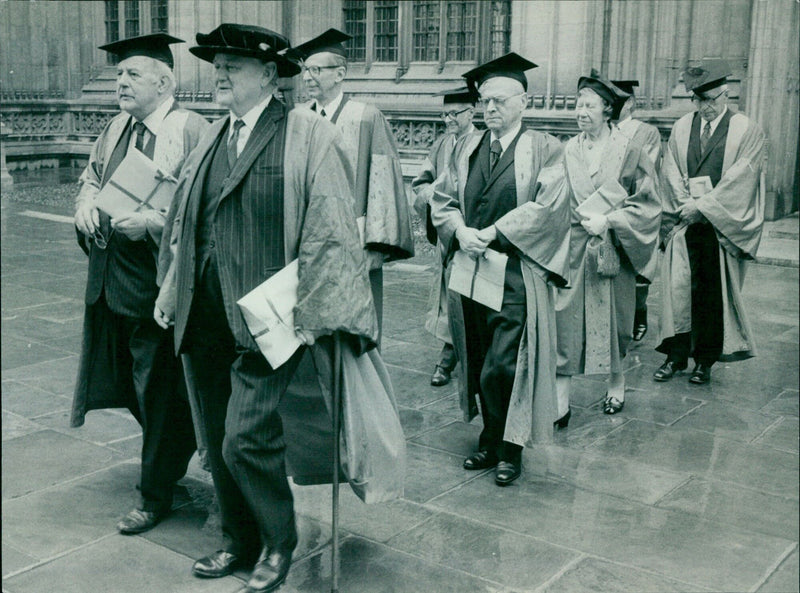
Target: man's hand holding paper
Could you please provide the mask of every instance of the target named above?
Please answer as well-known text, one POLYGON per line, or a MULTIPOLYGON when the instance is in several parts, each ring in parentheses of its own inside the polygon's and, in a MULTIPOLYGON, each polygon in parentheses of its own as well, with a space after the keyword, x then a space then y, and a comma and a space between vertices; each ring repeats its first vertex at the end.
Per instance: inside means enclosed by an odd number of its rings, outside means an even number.
POLYGON ((132 241, 139 241, 144 239, 146 235, 148 220, 152 211, 146 212, 131 212, 112 219, 111 224, 116 231, 123 233, 126 237, 132 241))
POLYGON ((458 229, 455 234, 456 238, 459 242, 460 250, 470 257, 476 258, 483 255, 490 241, 486 239, 482 232, 474 228, 465 226, 458 229))

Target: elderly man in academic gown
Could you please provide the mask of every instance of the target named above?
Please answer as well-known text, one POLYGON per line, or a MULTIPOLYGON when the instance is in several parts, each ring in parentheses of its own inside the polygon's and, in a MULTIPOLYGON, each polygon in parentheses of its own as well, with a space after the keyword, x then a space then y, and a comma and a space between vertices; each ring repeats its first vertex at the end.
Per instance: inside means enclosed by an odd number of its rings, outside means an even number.
POLYGON ((306 348, 302 346, 289 361, 273 369, 260 352, 237 306, 237 300, 297 258, 299 272, 294 327, 305 343, 317 345, 335 332, 342 332, 345 342, 366 347, 377 343, 378 329, 365 256, 358 234, 348 167, 335 126, 305 109, 290 110, 273 97, 279 77, 295 76, 301 69, 282 54, 290 47, 286 37, 262 27, 224 23, 208 34, 197 34, 197 45, 189 50, 197 57, 215 65, 216 101, 231 111, 210 127, 187 164, 179 184, 181 197, 165 254, 170 256, 154 314, 164 326, 174 320, 176 349, 186 353, 203 419, 209 463, 220 507, 223 548, 194 562, 193 574, 204 578, 222 577, 256 562, 246 591, 260 593, 276 590, 286 579, 297 537, 292 493, 287 479, 283 425, 278 405, 306 348))
POLYGON ((168 45, 182 41, 161 32, 118 41, 99 48, 117 56, 117 97, 122 111, 107 124, 93 146, 76 201, 75 222, 80 241, 89 258, 82 352, 71 417, 72 427, 82 426, 87 411, 113 407, 127 407, 142 426, 140 504, 118 523, 117 528, 123 534, 141 533, 155 526, 170 510, 175 482, 184 475, 196 444, 180 365, 173 353, 172 329, 160 329, 152 319, 152 309, 158 290, 156 265, 166 212, 148 208, 112 219, 95 207, 95 197, 122 165, 127 154, 138 149, 167 174, 177 177, 208 123, 202 116, 180 107, 174 100, 173 56, 168 45))
POLYGON ((668 228, 662 272, 662 307, 659 351, 667 354, 667 360, 654 374, 655 381, 668 381, 679 371, 687 368, 689 355, 696 363, 689 380, 693 385, 710 382, 712 365, 719 360, 729 362, 755 356, 755 348, 741 293, 746 263, 754 259, 759 245, 764 220, 764 197, 762 191, 765 135, 758 124, 741 113, 731 111, 727 106, 729 66, 722 60, 706 60, 698 67, 687 68, 683 80, 697 110, 680 118, 673 127, 662 167, 663 209, 668 228))
POLYGON ((441 257, 436 265, 429 301, 425 329, 444 343, 440 356, 431 378, 431 386, 441 386, 449 384, 457 359, 449 326, 447 310, 447 275, 445 266, 447 255, 447 249, 439 240, 431 220, 431 208, 429 202, 433 195, 433 183, 439 175, 448 169, 457 140, 469 134, 474 134, 477 130, 472 122, 474 114, 477 96, 471 88, 459 88, 441 92, 436 95, 442 96, 442 115, 446 128, 445 133, 434 142, 428 155, 423 161, 417 175, 410 183, 414 197, 414 207, 420 219, 425 225, 427 238, 432 245, 437 245, 441 257))
MULTIPOLYGON (((634 117, 636 109, 636 97, 634 89, 639 86, 639 80, 617 80, 611 82, 618 88, 630 95, 622 106, 617 126, 619 130, 633 141, 643 146, 647 155, 653 163, 656 173, 660 170, 662 149, 661 134, 657 128, 634 117)), ((648 330, 647 303, 649 293, 650 281, 646 278, 655 276, 658 262, 658 249, 656 249, 650 261, 648 273, 644 275, 637 274, 636 283, 633 341, 639 342, 644 338, 648 330)))
POLYGON ((556 364, 555 287, 567 284, 569 239, 569 209, 561 143, 553 136, 525 128, 521 118, 527 105, 527 71, 537 65, 512 52, 464 74, 469 84, 478 90, 488 130, 468 135, 458 142, 449 170, 436 181, 431 202, 432 220, 450 256, 459 250, 477 261, 485 257, 488 247, 507 256, 500 311, 450 291, 454 297, 448 303, 453 339, 461 361, 459 376, 461 406, 468 421, 477 414, 476 396, 480 398, 483 427, 476 451, 463 462, 466 470, 477 470, 494 467, 496 485, 510 485, 521 473, 523 447, 530 442, 551 440, 556 413, 556 364))
POLYGON ((382 113, 373 106, 350 98, 342 91, 348 65, 343 43, 352 37, 335 29, 330 29, 320 35, 293 48, 289 54, 303 61, 303 80, 307 91, 312 100, 307 106, 325 119, 335 124, 341 133, 343 149, 354 176, 355 208, 370 266, 370 277, 380 325, 382 321, 382 267, 384 263, 412 257, 414 253, 409 204, 406 195, 399 157, 391 127, 382 113))

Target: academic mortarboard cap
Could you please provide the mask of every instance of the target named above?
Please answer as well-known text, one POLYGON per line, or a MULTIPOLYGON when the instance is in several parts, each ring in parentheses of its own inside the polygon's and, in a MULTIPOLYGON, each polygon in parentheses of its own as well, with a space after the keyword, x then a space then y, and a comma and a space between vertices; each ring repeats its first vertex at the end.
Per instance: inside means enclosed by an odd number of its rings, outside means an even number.
POLYGON ((727 61, 720 59, 706 59, 701 62, 700 66, 694 67, 687 67, 683 74, 686 91, 698 94, 725 84, 727 77, 731 75, 731 71, 727 61))
POLYGON ((518 81, 522 84, 524 90, 527 91, 528 84, 525 72, 538 66, 534 63, 515 53, 511 52, 475 68, 467 72, 462 75, 467 81, 469 88, 476 90, 484 82, 490 78, 499 77, 504 77, 511 78, 518 81))
POLYGON ((614 80, 610 82, 621 90, 631 95, 635 94, 634 93, 634 88, 639 86, 639 80, 614 80))
POLYGON ((118 62, 134 56, 145 56, 164 62, 171 70, 174 66, 174 61, 169 45, 176 43, 183 43, 184 41, 164 33, 155 33, 112 42, 97 48, 117 56, 118 62))
POLYGON ((618 119, 622 107, 630 95, 602 76, 597 70, 592 68, 589 76, 583 76, 579 78, 578 85, 578 91, 586 87, 590 88, 607 101, 612 107, 612 112, 611 119, 618 119))
POLYGON ((265 28, 252 25, 230 24, 225 23, 219 26, 208 34, 197 33, 196 38, 197 46, 191 47, 189 51, 198 58, 208 62, 213 62, 215 55, 221 53, 237 55, 256 58, 264 62, 276 62, 278 77, 290 77, 300 73, 300 66, 284 55, 290 48, 289 40, 285 36, 265 28))
POLYGON ((443 97, 443 104, 462 103, 468 103, 474 105, 476 104, 478 97, 476 92, 472 89, 468 87, 461 87, 461 88, 446 90, 435 94, 434 96, 439 96, 443 97))
POLYGON ((351 36, 334 28, 331 28, 314 38, 296 46, 290 50, 289 55, 293 57, 296 56, 304 60, 315 54, 323 52, 328 52, 336 54, 346 58, 347 56, 346 51, 342 43, 352 39, 351 36))

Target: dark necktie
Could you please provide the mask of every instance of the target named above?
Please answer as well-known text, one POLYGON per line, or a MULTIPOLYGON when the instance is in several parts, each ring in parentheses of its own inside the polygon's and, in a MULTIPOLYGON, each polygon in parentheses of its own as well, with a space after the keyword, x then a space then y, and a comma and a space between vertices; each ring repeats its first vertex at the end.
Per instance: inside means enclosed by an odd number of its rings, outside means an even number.
POLYGON ((707 146, 711 138, 711 127, 710 122, 706 122, 701 135, 700 140, 701 154, 705 154, 707 146))
POLYGON ((145 140, 144 142, 146 127, 141 121, 136 121, 133 125, 133 130, 136 135, 135 146, 136 149, 144 153, 145 149, 145 140))
POLYGON ((502 146, 499 140, 494 140, 491 144, 490 151, 490 172, 492 172, 496 165, 499 160, 502 153, 502 146))
POLYGON ((233 132, 228 142, 227 151, 229 168, 232 170, 238 157, 238 145, 240 129, 244 124, 243 120, 237 119, 233 124, 233 132))
POLYGON ((320 108, 320 115, 324 118, 326 118, 326 113, 323 107, 321 110, 320 108))

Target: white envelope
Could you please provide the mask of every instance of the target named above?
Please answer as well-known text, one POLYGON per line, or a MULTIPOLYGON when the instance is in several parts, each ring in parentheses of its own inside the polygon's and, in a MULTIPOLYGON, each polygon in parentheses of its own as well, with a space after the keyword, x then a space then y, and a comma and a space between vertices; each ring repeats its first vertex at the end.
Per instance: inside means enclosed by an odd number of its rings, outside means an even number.
POLYGON ((484 256, 474 259, 461 250, 456 252, 451 263, 450 280, 447 288, 463 295, 496 311, 501 311, 504 290, 505 272, 508 256, 502 253, 487 248, 484 256))
POLYGON ((298 336, 294 327, 293 310, 297 303, 298 273, 298 261, 294 260, 285 267, 237 301, 248 328, 260 350, 272 367, 276 369, 286 362, 304 342, 298 336))

